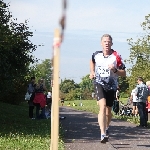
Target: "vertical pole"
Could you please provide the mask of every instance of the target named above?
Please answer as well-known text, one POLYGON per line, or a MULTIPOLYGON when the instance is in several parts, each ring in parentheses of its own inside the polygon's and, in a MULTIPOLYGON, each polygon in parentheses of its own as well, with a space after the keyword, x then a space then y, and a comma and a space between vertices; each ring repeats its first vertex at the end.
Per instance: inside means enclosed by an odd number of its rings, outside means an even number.
MULTIPOLYGON (((53 117, 54 113, 54 107, 53 103, 54 99, 54 88, 52 84, 52 99, 51 112, 51 136, 50 140, 51 138, 50 145, 50 150, 53 150, 53 146, 54 136, 53 137, 54 133, 54 115, 53 117)), ((52 80, 52 82, 53 82, 53 81, 52 80)))
POLYGON ((51 143, 50 150, 58 150, 58 145, 59 129, 59 68, 60 52, 60 48, 59 50, 60 42, 60 33, 59 29, 55 29, 54 34, 54 48, 53 65, 53 81, 52 98, 52 108, 51 125, 51 143))

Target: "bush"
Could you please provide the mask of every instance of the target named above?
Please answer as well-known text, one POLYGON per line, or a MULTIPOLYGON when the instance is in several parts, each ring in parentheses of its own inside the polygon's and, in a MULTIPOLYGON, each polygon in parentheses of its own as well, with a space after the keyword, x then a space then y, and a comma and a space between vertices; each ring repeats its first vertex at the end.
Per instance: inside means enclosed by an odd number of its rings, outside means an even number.
POLYGON ((124 92, 122 92, 121 94, 120 92, 120 97, 123 98, 128 98, 129 96, 129 94, 124 92))

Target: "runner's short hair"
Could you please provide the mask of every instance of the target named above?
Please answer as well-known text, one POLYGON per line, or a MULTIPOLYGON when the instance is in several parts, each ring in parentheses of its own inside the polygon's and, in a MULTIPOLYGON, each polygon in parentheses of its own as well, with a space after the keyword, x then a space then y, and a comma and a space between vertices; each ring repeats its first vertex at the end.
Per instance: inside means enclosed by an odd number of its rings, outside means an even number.
POLYGON ((112 40, 111 41, 113 40, 111 35, 107 34, 104 34, 101 38, 102 41, 103 37, 108 37, 112 40))
POLYGON ((143 82, 143 78, 141 77, 139 77, 136 79, 143 82))

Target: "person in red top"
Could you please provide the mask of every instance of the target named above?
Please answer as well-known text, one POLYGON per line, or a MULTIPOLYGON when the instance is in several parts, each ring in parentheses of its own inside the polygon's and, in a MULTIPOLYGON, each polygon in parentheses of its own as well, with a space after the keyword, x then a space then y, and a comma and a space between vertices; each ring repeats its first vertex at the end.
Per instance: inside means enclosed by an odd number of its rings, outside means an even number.
POLYGON ((36 84, 35 91, 35 96, 33 101, 35 106, 36 106, 36 119, 42 119, 47 118, 45 116, 45 112, 46 98, 44 92, 44 91, 48 91, 47 90, 45 86, 43 78, 42 80, 41 78, 38 82, 38 84, 36 84), (41 114, 39 114, 40 108, 42 110, 41 114))

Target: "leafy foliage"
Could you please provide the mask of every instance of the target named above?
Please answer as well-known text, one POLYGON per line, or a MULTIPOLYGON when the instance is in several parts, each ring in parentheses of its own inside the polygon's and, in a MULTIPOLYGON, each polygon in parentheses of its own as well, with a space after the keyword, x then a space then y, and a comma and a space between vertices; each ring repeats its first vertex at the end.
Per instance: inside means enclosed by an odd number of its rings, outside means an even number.
POLYGON ((128 97, 130 93, 129 90, 129 88, 128 77, 120 77, 120 75, 118 80, 119 82, 119 87, 121 95, 121 97, 128 97))
POLYGON ((68 100, 73 100, 77 97, 76 92, 77 91, 72 89, 69 91, 70 92, 66 94, 65 99, 65 100, 70 101, 68 100))
POLYGON ((76 88, 76 84, 74 80, 66 79, 65 78, 63 82, 63 79, 60 84, 60 89, 63 93, 67 94, 65 93, 69 93, 70 90, 74 90, 76 88))
POLYGON ((82 78, 82 82, 81 80, 80 86, 82 90, 89 89, 90 92, 93 92, 94 90, 92 81, 89 77, 89 74, 86 75, 86 76, 82 78))
POLYGON ((149 33, 150 25, 150 13, 149 15, 145 17, 145 21, 140 25, 142 26, 144 31, 145 31, 145 35, 143 37, 139 38, 138 38, 136 42, 133 42, 133 39, 128 39, 129 44, 131 48, 130 49, 130 55, 128 60, 125 61, 129 63, 129 64, 133 64, 133 67, 128 69, 129 75, 130 75, 129 82, 130 84, 129 89, 131 90, 135 87, 136 83, 136 80, 138 76, 139 76, 143 77, 145 81, 149 80, 150 78, 150 45, 150 31, 149 33))
POLYGON ((0 66, 1 70, 0 74, 1 82, 0 96, 0 100, 14 104, 18 104, 23 97, 25 92, 25 85, 26 81, 25 77, 29 72, 29 66, 32 62, 32 64, 37 61, 30 53, 31 53, 36 50, 36 46, 32 44, 29 38, 33 36, 32 32, 29 31, 29 27, 27 25, 27 21, 24 22, 26 23, 15 23, 15 19, 13 19, 11 14, 9 11, 9 5, 8 5, 1 0, 0 1, 0 61, 0 66))
POLYGON ((93 84, 89 77, 89 74, 84 77, 82 79, 81 83, 77 84, 73 81, 75 80, 65 79, 63 82, 61 79, 60 88, 61 97, 65 97, 65 100, 84 99, 82 100, 87 99, 92 99, 92 92, 94 91, 93 86, 93 84))
POLYGON ((42 78, 45 79, 45 84, 47 88, 47 89, 51 90, 51 84, 52 70, 52 61, 49 59, 44 59, 46 60, 42 61, 42 63, 37 64, 36 67, 36 71, 35 71, 37 74, 36 78, 37 76, 37 80, 38 79, 42 78))

